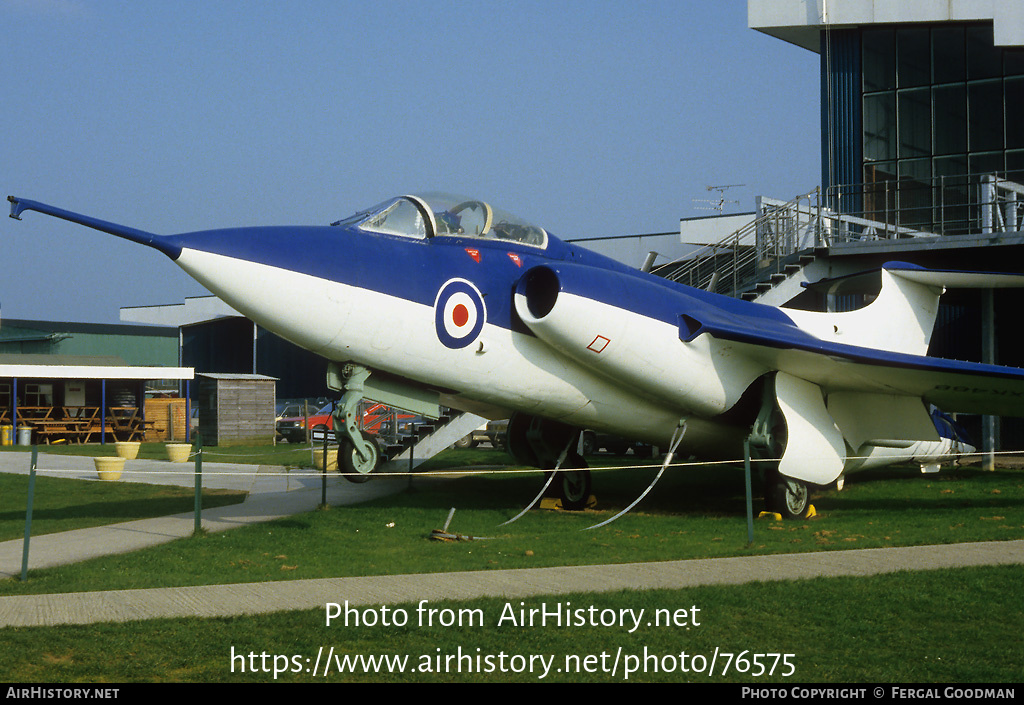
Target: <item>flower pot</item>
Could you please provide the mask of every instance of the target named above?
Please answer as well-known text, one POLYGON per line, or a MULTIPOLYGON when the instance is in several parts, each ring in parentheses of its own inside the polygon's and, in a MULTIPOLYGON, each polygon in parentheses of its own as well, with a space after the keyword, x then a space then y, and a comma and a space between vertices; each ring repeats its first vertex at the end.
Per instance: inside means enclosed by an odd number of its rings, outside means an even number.
POLYGON ((182 443, 167 443, 165 446, 170 462, 181 463, 187 462, 191 449, 191 445, 182 443))
MULTIPOLYGON (((327 471, 338 471, 337 458, 337 448, 327 450, 327 471)), ((322 471, 324 468, 324 452, 323 448, 313 449, 313 463, 315 468, 322 471)))
POLYGON ((122 473, 126 459, 122 457, 94 457, 95 466, 101 481, 115 481, 119 479, 122 473))
POLYGON ((141 443, 137 441, 129 441, 125 442, 116 442, 114 443, 116 451, 119 457, 126 459, 137 459, 138 454, 141 443))

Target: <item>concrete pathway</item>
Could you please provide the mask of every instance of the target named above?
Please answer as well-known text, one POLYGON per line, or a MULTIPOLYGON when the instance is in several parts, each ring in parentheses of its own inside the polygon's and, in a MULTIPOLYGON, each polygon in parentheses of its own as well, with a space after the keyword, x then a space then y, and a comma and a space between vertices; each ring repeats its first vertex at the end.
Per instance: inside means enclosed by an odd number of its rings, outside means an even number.
MULTIPOLYGON (((682 588, 700 585, 840 576, 865 576, 899 571, 1024 563, 1024 540, 900 548, 871 549, 630 564, 321 579, 172 588, 0 597, 0 627, 92 623, 174 617, 213 617, 303 609, 323 609, 328 602, 370 605, 494 596, 510 598, 630 589, 682 588)), ((246 503, 203 512, 203 526, 212 532, 311 510, 321 501, 320 480, 305 473, 282 473, 281 468, 204 463, 204 485, 245 488, 251 493, 246 503)), ((194 522, 192 513, 32 538, 29 569, 78 561, 100 555, 131 551, 191 534, 194 522)), ((354 503, 400 491, 409 480, 379 478, 364 484, 355 484, 333 477, 327 500, 332 504, 354 503)), ((178 470, 160 461, 129 461, 132 473, 123 480, 193 485, 192 476, 167 475, 178 470)), ((66 456, 41 456, 38 473, 95 478, 91 459, 66 456)), ((0 572, 20 576, 22 540, 0 543, 0 572)), ((28 455, 0 453, 0 472, 27 472, 28 455)))
MULTIPOLYGON (((309 470, 291 472, 282 467, 207 462, 203 462, 203 487, 211 489, 234 489, 250 493, 244 503, 202 510, 202 527, 208 532, 217 532, 249 524, 269 521, 316 509, 322 498, 321 477, 309 470)), ((194 512, 31 537, 30 541, 29 570, 83 561, 100 556, 130 552, 192 535, 195 525, 194 512)), ((156 460, 128 460, 121 481, 194 487, 194 463, 178 464, 156 460)), ((359 485, 334 476, 328 478, 327 502, 334 506, 357 503, 399 492, 409 483, 407 478, 378 478, 359 485)), ((37 475, 99 481, 91 457, 40 454, 37 464, 37 475)), ((0 578, 22 575, 23 539, 0 542, 0 578)), ((21 453, 0 453, 0 472, 29 475, 30 456, 21 453)))
POLYGON ((902 548, 868 549, 781 555, 628 564, 321 579, 206 586, 4 597, 0 598, 0 626, 37 626, 183 617, 218 617, 306 609, 324 609, 327 603, 367 606, 490 596, 514 598, 582 592, 594 593, 630 589, 686 588, 690 586, 840 576, 865 576, 898 571, 1024 563, 1024 541, 1011 541, 902 548))

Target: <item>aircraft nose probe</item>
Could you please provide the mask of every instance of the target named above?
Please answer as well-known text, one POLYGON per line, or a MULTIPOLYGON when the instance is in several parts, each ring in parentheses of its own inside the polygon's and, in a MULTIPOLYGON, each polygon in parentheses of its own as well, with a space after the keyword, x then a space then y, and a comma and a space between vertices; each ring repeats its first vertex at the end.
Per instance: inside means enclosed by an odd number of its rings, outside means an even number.
POLYGON ((177 237, 159 235, 83 215, 38 202, 9 195, 7 199, 11 204, 10 217, 19 220, 22 213, 27 210, 35 211, 117 236, 127 240, 148 246, 161 251, 173 260, 177 260, 182 248, 177 237))

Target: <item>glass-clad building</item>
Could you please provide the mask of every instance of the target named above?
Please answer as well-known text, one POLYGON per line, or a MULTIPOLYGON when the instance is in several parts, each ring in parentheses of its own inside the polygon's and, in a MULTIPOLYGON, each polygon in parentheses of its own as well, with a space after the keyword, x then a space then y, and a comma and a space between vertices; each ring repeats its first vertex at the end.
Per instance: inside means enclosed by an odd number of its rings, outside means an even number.
POLYGON ((1014 0, 956 4, 906 0, 896 3, 876 3, 865 0, 834 0, 830 2, 748 0, 750 26, 819 53, 821 65, 822 143, 822 184, 830 209, 938 235, 980 232, 992 214, 984 211, 983 204, 996 201, 991 189, 1002 188, 1002 179, 1016 185, 1024 182, 1024 3, 1014 0))
MULTIPOLYGON (((949 3, 930 0, 748 0, 748 24, 757 30, 817 53, 820 66, 822 184, 825 208, 849 229, 842 247, 816 253, 835 272, 870 269, 894 258, 930 267, 1019 272, 1024 266, 1024 82, 1024 1, 1006 0, 949 3)), ((1024 293, 1015 289, 954 290, 942 299, 929 355, 1024 367, 1015 327, 1024 293)), ((995 448, 1024 450, 1024 419, 976 418, 976 437, 988 452, 995 448)))
POLYGON ((843 212, 861 212, 870 218, 945 235, 970 232, 981 217, 983 183, 986 176, 1024 183, 1024 48, 994 46, 992 22, 963 22, 869 27, 825 31, 821 34, 823 78, 833 101, 823 109, 823 177, 826 190, 843 212), (862 126, 860 130, 844 130, 840 121, 851 118, 862 126))

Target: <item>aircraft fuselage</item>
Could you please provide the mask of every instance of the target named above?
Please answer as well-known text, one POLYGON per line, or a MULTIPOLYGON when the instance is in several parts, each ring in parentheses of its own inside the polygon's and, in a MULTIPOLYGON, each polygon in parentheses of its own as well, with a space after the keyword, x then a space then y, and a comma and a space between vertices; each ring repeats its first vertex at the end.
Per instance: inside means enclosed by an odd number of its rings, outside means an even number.
MULTIPOLYGON (((630 316, 614 305, 582 322, 594 334, 579 351, 595 358, 627 355, 649 377, 661 369, 676 379, 677 402, 667 401, 667 392, 615 379, 614 369, 603 375, 550 347, 525 326, 515 308, 514 291, 523 274, 539 264, 568 264, 633 278, 636 270, 550 238, 546 253, 512 242, 453 236, 420 240, 335 227, 259 228, 203 232, 180 236, 182 248, 175 262, 207 288, 261 326, 333 361, 354 362, 452 392, 448 398, 494 409, 496 414, 520 411, 664 445, 682 416, 713 416, 728 409, 750 380, 725 390, 705 350, 690 356, 688 369, 680 366, 678 328, 664 321, 630 316), (445 302, 452 297, 446 287, 454 289, 455 311, 445 312, 445 302)), ((736 429, 696 420, 686 444, 722 451, 721 441, 743 439, 736 429)), ((752 369, 745 379, 760 373, 752 369)))

